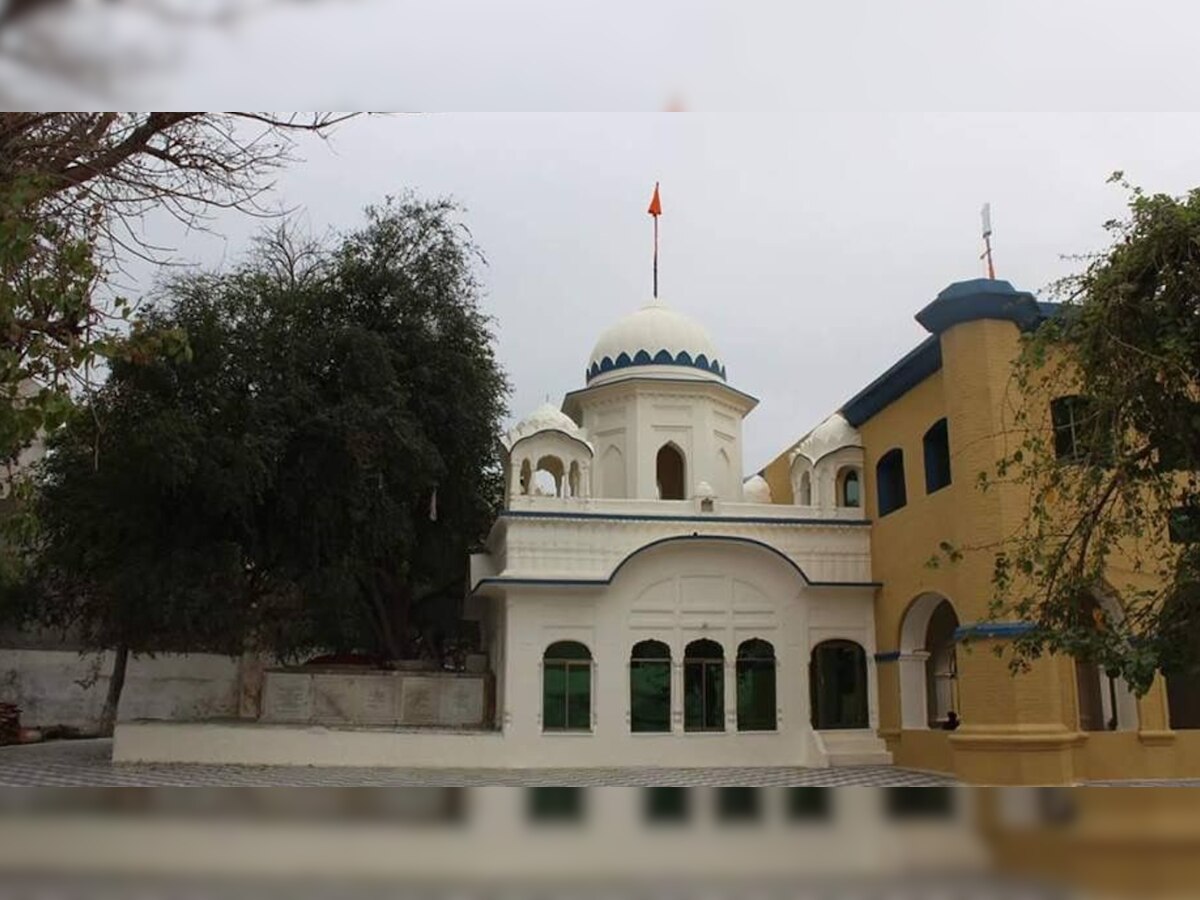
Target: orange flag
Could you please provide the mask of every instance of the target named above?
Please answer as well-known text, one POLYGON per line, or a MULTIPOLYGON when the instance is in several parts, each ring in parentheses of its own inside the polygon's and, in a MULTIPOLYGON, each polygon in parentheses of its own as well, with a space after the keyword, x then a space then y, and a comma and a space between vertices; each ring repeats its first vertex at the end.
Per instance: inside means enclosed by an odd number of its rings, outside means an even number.
POLYGON ((659 192, 659 186, 657 181, 652 198, 648 210, 649 214, 656 217, 662 214, 661 204, 659 192))

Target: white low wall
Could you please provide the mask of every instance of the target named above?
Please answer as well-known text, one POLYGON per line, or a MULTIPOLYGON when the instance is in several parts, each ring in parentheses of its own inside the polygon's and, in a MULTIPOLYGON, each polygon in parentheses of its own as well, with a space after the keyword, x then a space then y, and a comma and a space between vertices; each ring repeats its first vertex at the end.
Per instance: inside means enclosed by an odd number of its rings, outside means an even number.
MULTIPOLYGON (((105 700, 113 658, 112 653, 82 656, 73 650, 0 650, 0 701, 16 703, 21 709, 21 723, 27 727, 67 726, 87 730, 95 727, 105 700)), ((207 719, 237 716, 238 708, 238 659, 206 654, 165 654, 152 658, 130 658, 119 710, 119 719, 207 719)))

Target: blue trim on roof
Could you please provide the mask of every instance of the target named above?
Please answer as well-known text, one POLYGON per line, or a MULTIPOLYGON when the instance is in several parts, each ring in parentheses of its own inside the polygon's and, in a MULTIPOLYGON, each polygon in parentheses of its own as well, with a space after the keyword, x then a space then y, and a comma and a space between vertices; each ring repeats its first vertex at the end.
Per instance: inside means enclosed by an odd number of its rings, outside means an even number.
POLYGON ((807 576, 798 564, 780 551, 768 544, 751 538, 723 535, 692 535, 670 536, 653 541, 634 550, 618 563, 606 579, 549 579, 492 577, 480 579, 473 591, 486 584, 555 585, 590 587, 600 587, 610 585, 623 567, 637 556, 653 548, 669 543, 700 541, 709 541, 735 543, 754 546, 765 550, 779 558, 795 571, 808 587, 866 587, 877 588, 883 585, 879 582, 836 582, 814 581, 807 576))
POLYGON ((914 317, 931 335, 846 403, 840 411, 850 424, 857 428, 942 367, 940 334, 953 325, 986 319, 1011 321, 1023 331, 1035 330, 1043 321, 1062 315, 1064 304, 1039 302, 1032 293, 1016 290, 1007 280, 975 279, 951 284, 914 317))
POLYGON ((1016 290, 1008 280, 974 279, 951 284, 939 293, 936 298, 915 316, 918 322, 933 334, 939 334, 955 324, 985 319, 1013 321, 1023 331, 1033 330, 1043 318, 1038 302, 1032 293, 1016 290))
POLYGON ((840 412, 852 426, 856 428, 941 368, 942 364, 941 344, 937 335, 931 335, 843 405, 840 412))
POLYGON ((598 361, 593 361, 585 374, 586 381, 590 381, 599 375, 619 369, 636 366, 667 365, 695 368, 718 375, 722 380, 726 380, 726 368, 716 359, 709 360, 704 353, 694 358, 686 351, 680 351, 674 355, 664 348, 653 354, 644 349, 637 350, 632 358, 627 352, 621 352, 614 361, 609 355, 598 361))
POLYGON ((587 519, 629 521, 645 521, 714 522, 742 524, 828 525, 841 525, 855 527, 868 527, 872 524, 870 519, 788 518, 708 515, 678 515, 630 514, 553 511, 508 510, 501 513, 498 518, 557 519, 587 519))
POLYGON ((981 622, 959 627, 954 631, 954 639, 958 641, 967 638, 992 638, 1015 637, 1028 633, 1036 627, 1035 623, 1025 622, 981 622))

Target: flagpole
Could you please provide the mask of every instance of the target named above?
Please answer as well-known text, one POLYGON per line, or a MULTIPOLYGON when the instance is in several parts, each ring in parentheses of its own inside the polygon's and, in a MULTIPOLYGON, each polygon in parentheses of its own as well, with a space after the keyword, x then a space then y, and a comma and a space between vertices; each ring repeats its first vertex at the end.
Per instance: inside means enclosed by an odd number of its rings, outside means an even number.
POLYGON ((661 203, 659 193, 659 184, 656 182, 652 198, 648 210, 654 221, 653 275, 653 296, 656 301, 658 297, 658 247, 659 241, 658 218, 661 214, 661 203))
POLYGON ((653 216, 654 226, 654 242, 653 265, 653 296, 656 300, 658 296, 658 244, 659 240, 658 235, 658 216, 653 216))

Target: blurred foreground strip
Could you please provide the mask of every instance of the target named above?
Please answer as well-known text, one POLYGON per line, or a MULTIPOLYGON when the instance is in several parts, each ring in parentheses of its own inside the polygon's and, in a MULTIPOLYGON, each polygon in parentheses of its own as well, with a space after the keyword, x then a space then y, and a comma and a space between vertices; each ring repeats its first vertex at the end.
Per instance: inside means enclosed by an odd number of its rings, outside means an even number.
POLYGON ((1200 805, 1187 790, 1137 789, 613 788, 484 788, 366 789, 12 789, 0 793, 0 896, 339 896, 570 897, 574 896, 783 897, 1187 897, 1200 895, 1200 805))

